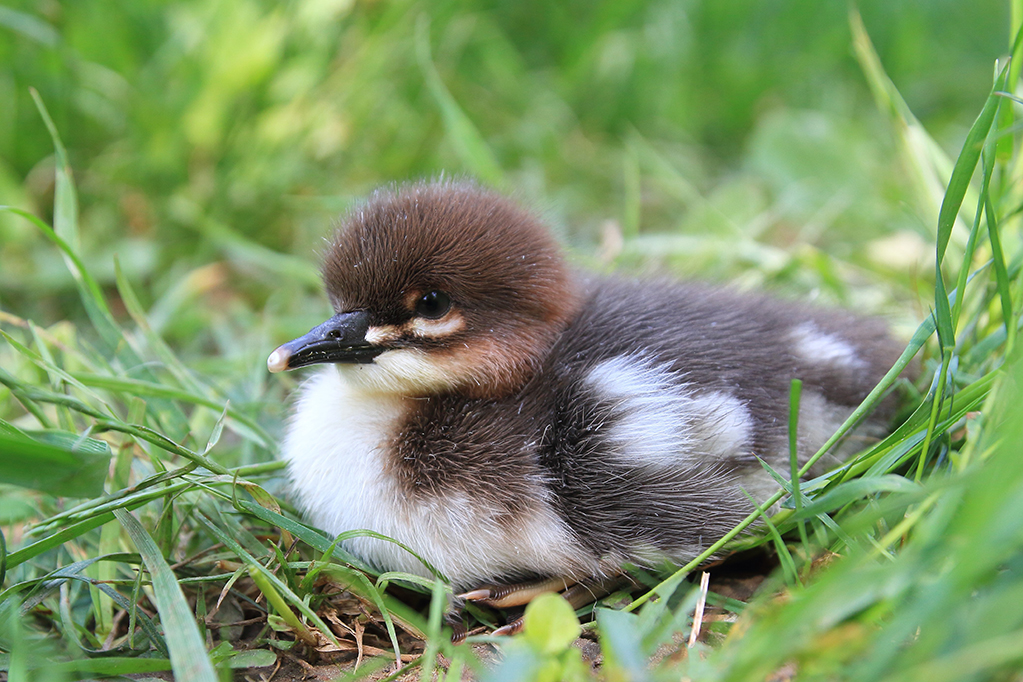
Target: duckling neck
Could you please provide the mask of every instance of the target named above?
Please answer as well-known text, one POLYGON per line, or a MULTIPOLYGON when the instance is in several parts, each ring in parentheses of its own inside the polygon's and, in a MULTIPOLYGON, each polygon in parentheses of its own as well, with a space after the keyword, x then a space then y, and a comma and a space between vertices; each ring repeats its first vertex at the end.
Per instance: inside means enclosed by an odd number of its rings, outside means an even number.
POLYGON ((556 310, 552 310, 550 316, 541 323, 512 329, 501 335, 490 336, 480 340, 473 349, 471 361, 476 369, 453 392, 471 399, 501 399, 518 392, 541 371, 556 344, 581 311, 581 293, 573 286, 566 289, 565 293, 556 310))

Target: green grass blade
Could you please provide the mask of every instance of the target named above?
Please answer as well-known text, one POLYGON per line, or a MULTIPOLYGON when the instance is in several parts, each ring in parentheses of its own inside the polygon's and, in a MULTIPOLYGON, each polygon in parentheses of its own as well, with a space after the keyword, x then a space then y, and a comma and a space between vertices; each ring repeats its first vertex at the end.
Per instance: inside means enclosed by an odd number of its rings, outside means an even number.
MULTIPOLYGON (((956 291, 965 292, 968 283, 975 273, 971 273, 971 266, 973 262, 978 241, 981 233, 980 227, 984 206, 983 198, 977 205, 974 221, 970 231, 962 259, 962 263, 957 280, 956 291)), ((954 327, 958 325, 963 304, 966 299, 966 296, 958 296, 951 307, 951 317, 954 327)), ((988 193, 993 165, 985 164, 982 179, 981 197, 985 197, 988 193)))
POLYGON ((908 479, 898 475, 887 475, 870 478, 859 478, 847 481, 843 483, 807 504, 800 512, 786 520, 795 521, 814 518, 821 514, 827 513, 853 502, 881 492, 917 494, 921 492, 921 487, 908 479))
POLYGON ((1001 99, 997 94, 1003 88, 1007 74, 1007 68, 1003 68, 990 92, 983 108, 968 133, 962 149, 956 161, 939 211, 937 232, 935 276, 936 280, 935 303, 936 325, 942 350, 954 348, 955 326, 945 287, 941 268, 951 233, 978 163, 987 137, 992 127, 1001 99))
POLYGON ((176 578, 153 540, 134 516, 124 510, 115 510, 114 514, 129 535, 139 552, 152 578, 153 592, 169 651, 175 679, 191 682, 220 682, 209 658, 192 613, 176 578))
MULTIPOLYGON (((27 211, 7 206, 0 206, 0 210, 20 216, 39 228, 44 235, 59 248, 72 275, 89 318, 102 340, 109 357, 119 356, 126 365, 133 368, 139 368, 145 378, 153 378, 141 359, 114 319, 99 285, 91 275, 78 255, 77 200, 64 148, 56 129, 37 93, 33 92, 33 97, 50 133, 57 157, 56 180, 57 189, 54 206, 55 228, 51 227, 27 211)), ((187 433, 187 421, 178 409, 161 410, 170 419, 176 432, 187 433)), ((160 404, 161 408, 173 406, 160 404)))
POLYGON ((943 260, 954 224, 980 157, 986 139, 991 128, 1001 99, 997 94, 1003 87, 1006 77, 1006 69, 1003 69, 991 90, 983 108, 968 132, 962 149, 955 163, 945 196, 939 212, 936 253, 939 267, 943 260))
POLYGON ((247 427, 248 431, 244 434, 253 437, 256 443, 263 447, 269 447, 274 440, 259 423, 230 407, 227 402, 206 397, 189 390, 171 387, 157 382, 130 378, 79 372, 71 373, 72 378, 87 387, 107 390, 115 393, 169 399, 202 406, 221 412, 227 407, 227 415, 233 420, 247 427))
POLYGON ((158 334, 154 332, 149 323, 138 297, 124 273, 121 267, 119 259, 115 257, 115 277, 118 291, 127 311, 144 335, 150 348, 154 350, 157 355, 178 381, 194 394, 204 393, 206 389, 197 381, 193 373, 188 370, 158 334))
POLYGON ((0 431, 0 481, 65 497, 93 497, 103 494, 103 487, 112 454, 105 442, 57 432, 50 432, 49 442, 42 442, 27 436, 0 431))
POLYGON ((407 606, 401 601, 375 588, 367 575, 362 572, 335 564, 331 564, 323 569, 323 573, 337 577, 345 581, 349 590, 363 598, 373 602, 384 619, 390 639, 397 650, 397 637, 393 623, 398 622, 405 630, 422 639, 426 639, 427 625, 423 620, 419 612, 407 606))
MULTIPOLYGON (((47 597, 70 579, 94 585, 92 579, 82 573, 96 564, 119 563, 139 564, 141 559, 140 555, 117 553, 79 561, 59 568, 39 578, 18 583, 0 593, 0 603, 4 602, 16 594, 30 587, 31 591, 24 597, 21 607, 22 613, 27 613, 44 602, 47 597)), ((169 655, 165 643, 154 623, 146 614, 140 613, 138 620, 145 635, 163 656, 169 655)), ((135 604, 106 584, 98 584, 93 586, 126 611, 133 611, 135 604)), ((90 650, 89 653, 110 656, 119 653, 131 653, 136 654, 148 652, 148 645, 143 649, 135 648, 130 640, 115 649, 103 650, 90 650)))
POLYGON ((6 578, 8 558, 7 555, 7 549, 6 538, 1 528, 0 531, 0 585, 4 584, 6 578))
MULTIPOLYGON (((56 548, 68 541, 78 537, 114 519, 113 512, 96 515, 72 525, 45 538, 8 554, 8 567, 12 568, 43 553, 56 548)), ((141 506, 141 502, 136 506, 141 506)))
MULTIPOLYGON (((22 344, 3 330, 0 330, 0 336, 23 357, 51 375, 52 379, 62 381, 82 391, 97 402, 110 409, 108 405, 96 394, 88 389, 88 387, 62 368, 55 364, 52 357, 46 357, 41 353, 37 353, 30 348, 22 344)), ((37 341, 41 350, 46 347, 37 341)), ((53 385, 56 390, 60 385, 53 385)))
MULTIPOLYGON (((1023 41, 1019 40, 1023 32, 1023 2, 1019 0, 1010 0, 1011 15, 1010 26, 1010 35, 1015 37, 1012 41, 1009 66, 1009 72, 1005 87, 1008 92, 1015 92, 1018 84, 1023 63, 1023 41)), ((1000 137, 997 142, 996 153, 998 161, 1006 164, 1010 163, 1015 142, 1011 136, 1007 134, 1000 137)), ((1006 133, 1012 130, 1016 119, 1015 113, 1011 107, 1003 107, 1000 111, 998 128, 1001 133, 1006 133)))
POLYGON ((795 566, 795 562, 777 527, 764 511, 770 505, 760 504, 746 491, 741 490, 756 510, 756 515, 760 517, 768 531, 774 543, 778 558, 784 573, 787 585, 795 585, 800 583, 798 572, 795 566))
POLYGON ((287 624, 301 641, 314 648, 318 643, 316 636, 301 622, 265 575, 253 565, 249 565, 248 574, 266 599, 268 603, 287 624))
MULTIPOLYGON (((802 383, 798 378, 791 381, 790 394, 788 433, 790 456, 790 471, 791 493, 796 514, 798 515, 802 508, 802 496, 800 492, 800 485, 798 457, 798 427, 802 388, 802 383)), ((799 529, 800 539, 806 555, 808 568, 811 558, 811 554, 806 531, 805 523, 799 522, 799 529)))
POLYGON ((227 533, 211 520, 199 512, 196 516, 201 523, 229 549, 237 555, 250 569, 260 572, 263 577, 297 609, 320 630, 323 635, 335 645, 340 646, 333 632, 305 602, 300 598, 281 580, 258 561, 227 533))
POLYGON ((57 130, 38 92, 33 87, 30 92, 39 113, 42 118, 49 133, 54 147, 55 159, 54 232, 76 252, 80 250, 81 243, 78 227, 78 201, 67 153, 57 130))
MULTIPOLYGON (((315 549, 324 552, 333 547, 332 556, 340 561, 364 571, 372 573, 372 569, 363 562, 336 545, 338 539, 332 540, 306 526, 249 501, 239 500, 238 504, 244 510, 284 530, 301 539, 315 549)), ((441 575, 438 571, 416 554, 408 547, 390 538, 371 531, 356 530, 340 534, 337 538, 344 539, 355 537, 372 537, 394 543, 417 558, 435 575, 441 575)))
MULTIPOLYGON (((140 372, 147 378, 154 378, 137 354, 127 342, 108 308, 98 283, 90 274, 74 250, 49 226, 35 216, 20 209, 0 205, 0 210, 12 213, 24 218, 37 227, 53 243, 59 248, 66 258, 87 313, 103 342, 110 357, 120 353, 123 360, 129 367, 140 368, 140 372)), ((181 411, 170 403, 155 405, 165 418, 169 418, 175 431, 182 433, 188 433, 187 421, 181 411)), ((47 420, 43 417, 41 423, 46 424, 47 420)))
MULTIPOLYGON (((115 321, 98 285, 77 255, 80 248, 77 197, 66 152, 57 130, 37 92, 32 88, 31 93, 38 110, 45 123, 54 146, 56 159, 55 178, 54 225, 53 229, 27 212, 14 209, 7 210, 27 218, 41 229, 45 235, 60 248, 68 268, 74 278, 87 313, 111 355, 120 347, 130 352, 129 348, 121 343, 123 336, 115 321)), ((134 364, 139 364, 136 357, 134 364)))
MULTIPOLYGON (((25 535, 30 536, 46 531, 53 534, 11 553, 8 558, 9 565, 13 567, 56 547, 112 520, 114 510, 133 510, 156 499, 170 495, 175 495, 198 484, 189 480, 180 481, 162 488, 146 489, 186 474, 196 468, 195 464, 190 464, 174 471, 157 474, 136 485, 134 489, 125 490, 84 504, 48 519, 25 535), (71 524, 61 530, 53 530, 65 523, 71 524)), ((237 470, 238 475, 244 475, 247 471, 268 465, 255 465, 251 467, 242 467, 237 470)), ((234 474, 224 477, 223 484, 231 484, 234 480, 234 474)), ((274 469, 278 463, 272 463, 274 469)))
POLYGON ((999 233, 998 219, 989 195, 985 192, 984 199, 984 204, 986 218, 998 293, 1002 311, 1003 322, 1006 330, 1006 355, 1011 354, 1014 347, 1017 326, 1015 316, 1015 308, 1012 302, 1009 277, 999 233))
MULTIPOLYGON (((180 483, 163 488, 159 491, 147 490, 153 486, 181 477, 197 468, 193 462, 172 471, 160 472, 138 482, 130 488, 124 488, 114 493, 95 498, 46 519, 27 531, 26 538, 50 531, 66 523, 74 523, 87 519, 93 515, 109 512, 118 508, 129 508, 130 505, 154 499, 167 494, 173 494, 182 489, 180 483)), ((184 486, 192 486, 191 482, 185 481, 184 486)))
POLYGON ((852 8, 849 12, 849 22, 855 54, 878 107, 889 119, 899 139, 902 155, 911 172, 911 178, 920 206, 924 211, 928 222, 943 196, 947 178, 951 171, 952 163, 940 145, 936 143, 912 112, 899 91, 886 72, 868 34, 858 11, 852 8))
POLYGON ((95 409, 74 397, 35 387, 25 387, 0 368, 0 382, 8 386, 16 396, 24 396, 30 400, 66 406, 76 411, 94 418, 95 422, 93 428, 100 431, 110 430, 128 434, 158 446, 162 449, 185 458, 218 474, 229 474, 229 470, 217 463, 180 445, 161 433, 142 425, 128 424, 120 420, 107 417, 95 409))
POLYGON ((76 280, 84 287, 83 296, 88 298, 92 302, 91 304, 109 316, 110 312, 107 306, 100 287, 96 281, 89 273, 73 248, 51 227, 34 215, 24 210, 9 206, 0 205, 0 211, 14 214, 25 219, 37 227, 47 239, 57 246, 69 262, 69 269, 76 280))

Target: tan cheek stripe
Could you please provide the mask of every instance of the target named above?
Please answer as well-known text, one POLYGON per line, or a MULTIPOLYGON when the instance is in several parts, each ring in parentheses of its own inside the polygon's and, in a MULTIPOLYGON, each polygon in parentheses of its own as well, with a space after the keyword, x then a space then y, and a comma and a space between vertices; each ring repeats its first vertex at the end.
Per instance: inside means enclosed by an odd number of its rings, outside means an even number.
POLYGON ((409 333, 424 338, 443 338, 462 330, 465 326, 464 319, 455 312, 439 320, 433 320, 422 318, 414 318, 402 326, 386 325, 370 327, 366 333, 366 341, 376 345, 385 344, 409 333))
POLYGON ((377 326, 369 327, 365 337, 367 342, 376 345, 383 344, 399 337, 402 333, 402 329, 394 325, 377 326))
POLYGON ((415 318, 406 325, 407 329, 417 336, 429 338, 442 338, 451 335, 460 331, 465 328, 465 322, 460 314, 453 312, 441 319, 435 320, 423 318, 415 318))

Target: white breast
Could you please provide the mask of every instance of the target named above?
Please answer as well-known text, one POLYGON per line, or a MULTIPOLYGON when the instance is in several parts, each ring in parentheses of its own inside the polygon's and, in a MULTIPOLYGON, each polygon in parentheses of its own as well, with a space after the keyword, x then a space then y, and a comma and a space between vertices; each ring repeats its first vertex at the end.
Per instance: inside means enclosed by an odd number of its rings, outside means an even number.
MULTIPOLYGON (((544 500, 544 491, 538 490, 532 506, 513 527, 499 521, 503 511, 462 494, 407 500, 388 472, 388 445, 412 402, 390 394, 368 391, 364 382, 345 380, 346 373, 360 371, 361 367, 328 367, 322 369, 303 384, 282 450, 298 501, 310 523, 333 534, 359 529, 370 529, 406 544, 446 575, 459 588, 475 587, 488 580, 526 572, 588 575, 598 573, 602 567, 584 557, 569 528, 544 500)), ((401 571, 432 577, 424 565, 395 544, 373 538, 355 538, 344 543, 345 548, 381 569, 401 571)))
POLYGON ((383 441, 393 430, 405 409, 401 399, 382 393, 354 393, 341 379, 334 366, 326 366, 313 375, 302 386, 282 449, 294 489, 310 523, 335 534, 348 530, 379 527, 382 517, 392 513, 395 506, 392 489, 383 475, 383 441))

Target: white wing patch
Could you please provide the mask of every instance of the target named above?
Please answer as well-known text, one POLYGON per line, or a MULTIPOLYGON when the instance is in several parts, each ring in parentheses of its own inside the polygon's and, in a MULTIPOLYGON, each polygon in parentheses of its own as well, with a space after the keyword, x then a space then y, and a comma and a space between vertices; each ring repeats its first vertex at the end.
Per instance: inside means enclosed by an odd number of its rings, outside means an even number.
POLYGON ((619 356, 600 363, 589 372, 585 380, 602 398, 613 401, 615 420, 610 432, 611 441, 615 443, 620 457, 632 463, 650 466, 675 466, 686 461, 705 461, 742 454, 749 446, 753 425, 750 413, 740 399, 721 391, 696 392, 667 367, 655 365, 641 358, 619 356))
POLYGON ((814 324, 807 322, 793 328, 790 333, 790 338, 794 345, 794 353, 810 363, 828 364, 853 368, 863 367, 864 363, 850 344, 836 335, 825 333, 818 329, 814 324))
POLYGON ((702 446, 701 450, 710 455, 728 456, 749 448, 752 432, 752 419, 748 410, 738 398, 723 392, 711 392, 693 397, 693 411, 694 417, 691 427, 702 446))

